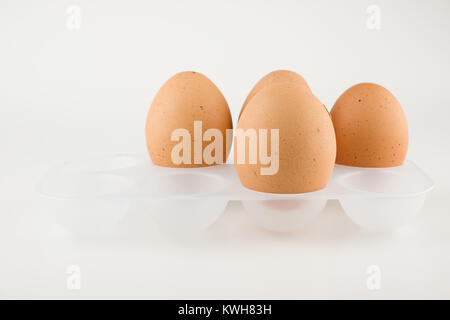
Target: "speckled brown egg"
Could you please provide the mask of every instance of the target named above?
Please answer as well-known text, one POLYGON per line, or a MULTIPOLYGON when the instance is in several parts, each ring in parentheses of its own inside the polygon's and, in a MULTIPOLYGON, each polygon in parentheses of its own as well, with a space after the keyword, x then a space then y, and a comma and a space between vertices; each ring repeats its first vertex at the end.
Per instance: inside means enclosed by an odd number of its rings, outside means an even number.
MULTIPOLYGON (((280 83, 266 86, 252 98, 243 112, 236 129, 234 144, 234 161, 241 183, 247 188, 263 192, 288 194, 309 192, 321 189, 327 185, 335 163, 336 147, 335 135, 331 119, 326 109, 320 101, 314 96, 293 83, 280 83), (266 129, 269 142, 267 148, 273 155, 271 129, 279 129, 278 160, 278 170, 273 174, 262 174, 261 169, 270 166, 261 162, 261 156, 255 164, 250 163, 250 138, 245 146, 245 162, 239 163, 238 136, 240 130, 246 132, 250 130, 260 131, 266 129)), ((258 150, 261 151, 261 136, 258 134, 258 150)))
POLYGON ((243 105, 240 113, 239 118, 246 107, 248 103, 260 90, 268 85, 272 85, 273 84, 289 82, 299 86, 302 90, 306 90, 307 92, 311 92, 310 88, 304 78, 295 72, 287 70, 277 70, 271 72, 259 80, 252 89, 245 101, 243 105))
MULTIPOLYGON (((202 156, 204 149, 213 141, 204 141, 202 135, 209 129, 219 129, 222 135, 222 162, 226 161, 230 147, 226 142, 226 129, 232 129, 232 120, 228 105, 223 95, 213 82, 201 73, 188 71, 176 74, 165 83, 156 94, 149 110, 146 125, 146 141, 149 154, 153 163, 157 165, 169 167, 198 167, 212 165, 205 162, 202 156), (172 156, 173 148, 181 142, 172 139, 172 135, 175 129, 184 129, 190 134, 191 144, 190 160, 182 163, 174 163, 172 156), (196 143, 194 139, 194 121, 201 121, 201 131, 196 143), (197 148, 200 158, 195 159, 195 143, 202 148, 197 148)), ((185 155, 183 150, 180 154, 185 155)))
POLYGON ((350 166, 367 167, 391 167, 401 165, 404 161, 408 147, 408 127, 406 117, 400 104, 391 92, 379 85, 371 83, 362 83, 354 86, 345 91, 338 99, 331 110, 331 114, 336 133, 337 151, 336 163, 350 166))

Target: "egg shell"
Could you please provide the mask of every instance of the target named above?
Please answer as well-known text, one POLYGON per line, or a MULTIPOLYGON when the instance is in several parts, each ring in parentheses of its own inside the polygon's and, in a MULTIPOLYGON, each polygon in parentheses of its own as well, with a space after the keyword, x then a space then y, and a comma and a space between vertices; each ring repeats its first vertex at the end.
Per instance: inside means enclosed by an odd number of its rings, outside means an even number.
POLYGON ((408 127, 406 117, 400 104, 391 92, 379 85, 371 83, 362 83, 354 86, 345 91, 338 99, 331 110, 331 115, 335 129, 337 144, 337 152, 336 163, 344 165, 362 167, 390 167, 402 165, 406 156, 408 147, 408 127))
POLYGON ((248 103, 260 90, 269 85, 273 85, 273 84, 289 82, 294 84, 311 93, 311 90, 304 78, 295 72, 287 70, 277 70, 269 73, 259 80, 252 89, 246 99, 241 109, 239 119, 243 111, 246 107, 248 103))
MULTIPOLYGON (((226 129, 233 129, 231 114, 227 103, 223 95, 213 82, 201 73, 188 71, 179 73, 170 78, 160 89, 155 96, 148 113, 146 127, 146 141, 149 154, 153 163, 160 166, 173 167, 196 167, 209 166, 203 160, 201 164, 194 163, 194 151, 191 151, 191 164, 174 164, 171 158, 172 148, 180 142, 171 141, 172 132, 176 129, 185 129, 189 131, 191 138, 191 147, 194 148, 194 121, 202 121, 203 134, 208 129, 213 128, 221 130, 223 140, 223 162, 225 162, 230 148, 226 143, 226 129)), ((212 142, 202 141, 202 155, 204 148, 212 142)))
MULTIPOLYGON (((282 83, 267 86, 254 96, 243 113, 236 129, 246 130, 254 128, 257 132, 261 129, 279 129, 279 168, 277 173, 272 175, 262 175, 260 168, 267 165, 261 165, 260 160, 255 164, 249 164, 249 149, 247 144, 245 150, 245 157, 246 161, 243 165, 238 163, 237 139, 235 136, 234 151, 234 161, 241 183, 247 188, 263 192, 288 194, 309 192, 322 189, 327 185, 335 163, 336 147, 335 135, 331 119, 326 109, 316 97, 292 83, 282 83)), ((270 150, 271 141, 268 145, 270 150)))

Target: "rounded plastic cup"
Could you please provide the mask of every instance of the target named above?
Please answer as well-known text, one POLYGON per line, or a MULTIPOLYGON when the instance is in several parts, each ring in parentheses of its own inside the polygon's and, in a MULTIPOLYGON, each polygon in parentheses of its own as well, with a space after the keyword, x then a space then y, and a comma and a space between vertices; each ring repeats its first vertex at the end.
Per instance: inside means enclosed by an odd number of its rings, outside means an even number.
POLYGON ((291 232, 302 228, 320 214, 329 199, 339 200, 348 217, 359 226, 374 231, 389 231, 410 223, 423 207, 426 195, 433 187, 433 183, 424 172, 408 160, 402 166, 390 168, 361 168, 336 165, 327 187, 321 190, 309 193, 288 195, 257 192, 243 187, 233 164, 228 164, 197 168, 167 168, 153 165, 147 155, 141 156, 118 154, 81 161, 68 162, 50 171, 39 184, 38 190, 42 197, 46 210, 51 216, 52 221, 77 234, 94 234, 112 227, 125 216, 130 205, 135 204, 145 210, 162 229, 177 232, 198 232, 211 226, 221 216, 229 200, 240 200, 249 215, 257 224, 266 229, 278 232, 291 232))
POLYGON ((328 200, 304 200, 246 200, 242 202, 247 212, 258 225, 268 230, 278 232, 292 232, 302 228, 319 215, 324 208, 328 200))

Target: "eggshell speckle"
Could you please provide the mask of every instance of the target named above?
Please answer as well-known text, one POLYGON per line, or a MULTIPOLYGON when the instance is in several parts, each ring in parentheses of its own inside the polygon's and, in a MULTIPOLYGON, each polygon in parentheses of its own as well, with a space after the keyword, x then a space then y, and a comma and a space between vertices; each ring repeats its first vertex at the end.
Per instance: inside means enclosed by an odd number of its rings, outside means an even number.
POLYGON ((362 83, 354 86, 345 91, 338 99, 332 109, 331 114, 336 133, 337 151, 336 163, 350 166, 367 167, 389 167, 401 165, 404 161, 408 147, 408 127, 406 117, 400 104, 391 92, 379 85, 371 83, 362 83))
MULTIPOLYGON (((188 71, 176 74, 165 83, 157 93, 152 103, 148 114, 146 126, 146 138, 148 151, 154 164, 169 167, 194 167, 209 166, 203 160, 201 164, 194 163, 194 152, 191 152, 191 164, 174 164, 171 158, 172 149, 178 142, 171 140, 172 132, 176 129, 185 129, 189 131, 191 138, 191 146, 194 146, 194 121, 201 121, 203 132, 211 128, 221 130, 223 138, 223 162, 225 162, 230 149, 226 142, 226 129, 232 129, 232 120, 228 105, 223 95, 213 82, 201 73, 188 71)), ((202 151, 210 142, 202 141, 202 151)))
MULTIPOLYGON (((260 170, 262 166, 260 162, 253 164, 249 163, 239 164, 237 160, 237 154, 236 137, 234 148, 234 161, 241 183, 247 188, 263 192, 292 194, 310 192, 324 188, 327 184, 332 172, 335 160, 336 150, 335 136, 331 118, 321 102, 311 94, 292 83, 280 83, 266 86, 250 100, 239 121, 237 128, 245 130, 252 129, 279 129, 279 168, 277 173, 272 175, 261 175, 260 170)), ((245 159, 249 159, 249 150, 247 146, 245 159)))

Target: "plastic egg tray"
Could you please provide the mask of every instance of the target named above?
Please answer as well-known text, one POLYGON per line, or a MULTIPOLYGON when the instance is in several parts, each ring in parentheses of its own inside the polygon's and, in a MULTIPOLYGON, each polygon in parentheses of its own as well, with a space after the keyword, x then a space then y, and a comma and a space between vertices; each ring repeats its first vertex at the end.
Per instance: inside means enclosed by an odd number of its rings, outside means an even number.
POLYGON ((195 231, 205 229, 215 222, 224 211, 229 200, 241 200, 248 214, 260 225, 269 230, 284 232, 293 231, 305 225, 322 211, 328 200, 337 199, 350 219, 363 228, 378 231, 392 230, 410 222, 413 217, 419 213, 424 203, 427 192, 433 188, 433 183, 427 175, 412 162, 407 160, 402 166, 389 168, 361 168, 336 165, 327 187, 319 191, 300 194, 269 194, 250 190, 242 186, 233 164, 228 164, 199 168, 167 168, 153 165, 147 155, 134 155, 119 154, 82 161, 67 162, 50 170, 40 182, 38 188, 47 212, 51 212, 56 222, 73 232, 87 234, 111 227, 124 217, 132 204, 139 203, 152 217, 157 224, 166 229, 181 231, 195 231))

